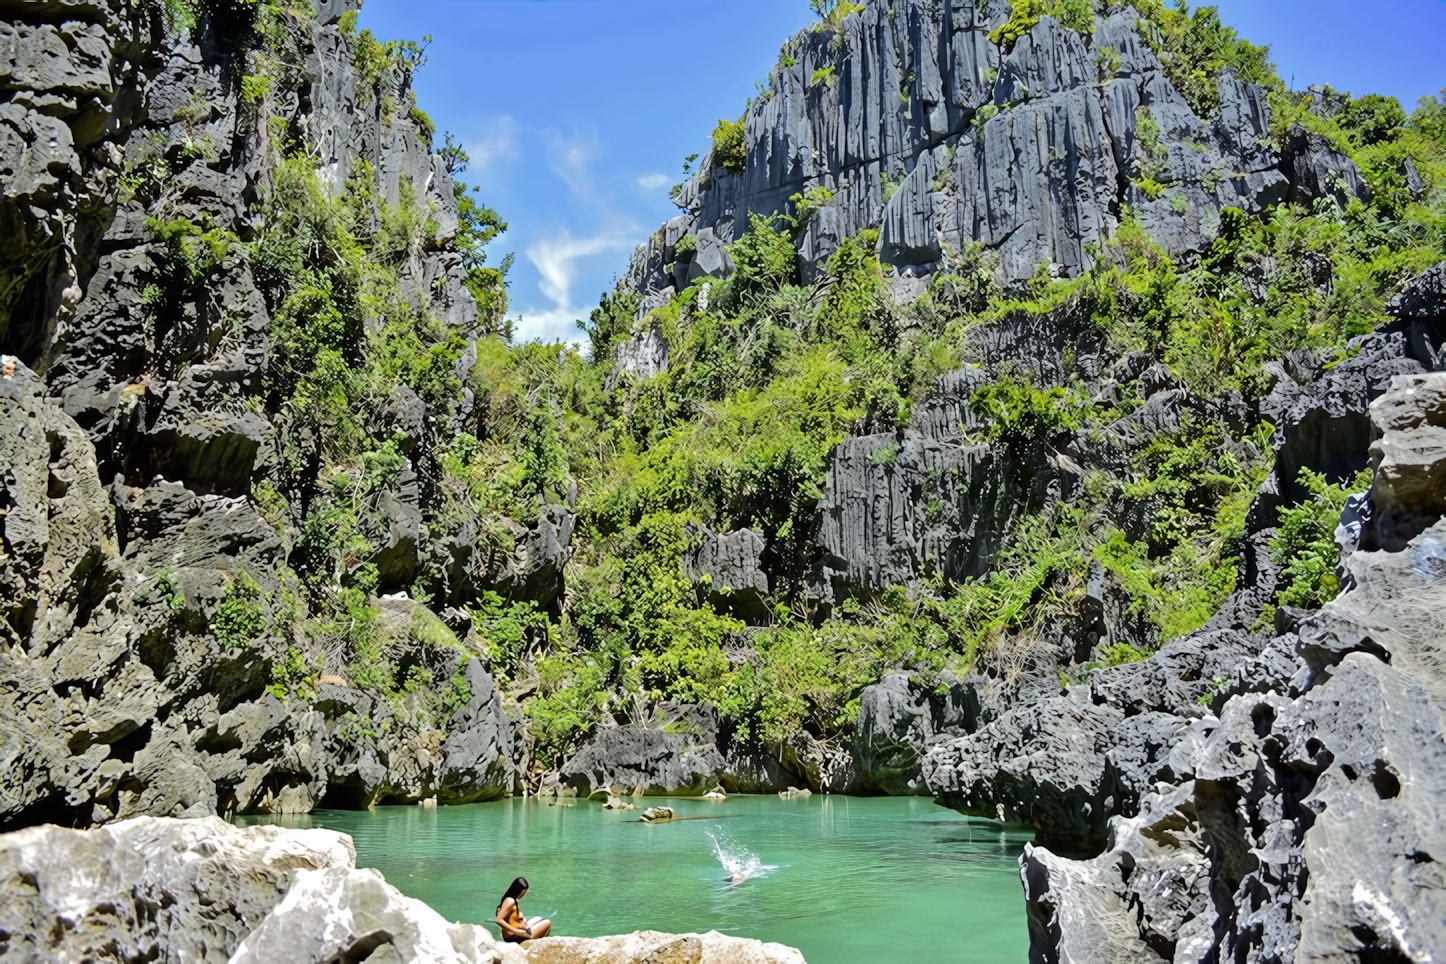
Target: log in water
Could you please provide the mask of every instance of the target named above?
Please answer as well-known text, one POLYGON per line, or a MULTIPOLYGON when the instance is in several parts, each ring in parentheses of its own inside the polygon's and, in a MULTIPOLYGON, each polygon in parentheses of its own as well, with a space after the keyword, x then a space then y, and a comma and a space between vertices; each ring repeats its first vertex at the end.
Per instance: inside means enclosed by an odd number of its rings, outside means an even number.
POLYGON ((798 946, 812 964, 873 964, 880 961, 929 961, 944 964, 1023 964, 1028 938, 1016 860, 1027 837, 987 821, 970 820, 923 799, 823 797, 783 801, 774 796, 731 796, 724 802, 644 798, 673 807, 681 819, 658 825, 639 823, 636 813, 609 811, 587 801, 568 808, 527 800, 431 809, 400 807, 367 812, 321 812, 301 818, 271 818, 291 825, 328 827, 353 835, 360 866, 375 867, 403 892, 426 901, 449 919, 489 920, 506 886, 516 876, 527 876, 533 889, 523 903, 526 914, 552 916, 555 933, 590 936, 653 929, 675 932, 716 930, 798 946))

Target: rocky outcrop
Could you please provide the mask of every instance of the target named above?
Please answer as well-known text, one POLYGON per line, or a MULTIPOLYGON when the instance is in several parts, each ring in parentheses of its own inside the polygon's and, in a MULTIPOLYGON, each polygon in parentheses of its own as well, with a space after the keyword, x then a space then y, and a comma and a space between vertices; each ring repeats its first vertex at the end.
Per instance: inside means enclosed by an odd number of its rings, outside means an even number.
POLYGON ((766 546, 762 536, 748 529, 721 535, 701 527, 690 531, 690 537, 696 540, 696 545, 683 555, 684 572, 700 589, 715 608, 732 612, 745 621, 755 625, 765 623, 768 618, 767 596, 769 592, 769 578, 763 566, 763 558, 766 546))
POLYGON ((1372 191, 1352 160, 1332 147, 1326 138, 1295 124, 1287 134, 1282 159, 1282 169, 1291 183, 1290 202, 1308 208, 1320 199, 1330 199, 1343 208, 1352 200, 1370 203, 1372 191))
POLYGON ((872 791, 895 795, 928 795, 930 791, 919 769, 924 754, 937 743, 964 735, 978 727, 977 692, 954 680, 944 680, 936 687, 928 687, 898 672, 863 690, 851 748, 853 763, 862 784, 872 791))
POLYGON ((404 896, 375 870, 357 869, 351 838, 327 829, 289 830, 271 826, 236 827, 214 817, 180 820, 143 817, 88 831, 39 826, 0 836, 0 957, 9 960, 227 960, 240 964, 317 964, 340 961, 393 961, 405 964, 497 964, 673 961, 699 964, 803 964, 802 956, 791 948, 721 935, 673 935, 651 932, 605 938, 550 938, 521 946, 500 944, 480 925, 447 922, 423 902, 404 896))
MULTIPOLYGON (((975 392, 991 381, 988 369, 968 367, 941 377, 906 427, 894 431, 852 436, 830 452, 815 541, 821 558, 810 581, 817 598, 827 606, 856 594, 866 596, 937 572, 953 580, 977 576, 988 569, 1013 510, 1014 489, 999 468, 995 448, 966 440, 965 432, 979 424, 969 404, 975 392)), ((989 336, 972 333, 971 345, 989 336)))
POLYGON ((592 938, 546 938, 529 944, 526 960, 530 964, 601 964, 605 962, 667 962, 671 964, 803 964, 804 958, 797 950, 781 945, 731 937, 718 933, 675 935, 644 931, 620 937, 592 938))
POLYGON ((1269 110, 1264 90, 1223 73, 1216 80, 1221 107, 1214 117, 1198 117, 1170 83, 1129 6, 1097 18, 1091 36, 1076 33, 1047 16, 1015 43, 997 47, 988 36, 1010 16, 1010 4, 989 0, 947 4, 870 0, 836 28, 804 31, 787 44, 766 91, 745 114, 744 164, 738 171, 710 157, 676 200, 685 212, 664 226, 634 257, 627 283, 645 297, 731 270, 723 248, 748 229, 749 215, 791 211, 790 197, 820 187, 832 198, 811 214, 799 237, 800 258, 808 274, 847 238, 877 227, 881 259, 903 275, 929 275, 976 242, 997 253, 1001 276, 1023 282, 1043 263, 1074 277, 1091 265, 1090 246, 1114 233, 1122 205, 1129 205, 1151 236, 1176 257, 1203 250, 1218 230, 1220 208, 1227 206, 1258 212, 1291 196, 1361 195, 1365 182, 1348 160, 1306 137, 1285 165, 1269 145, 1269 110))
POLYGON ((615 726, 602 729, 561 767, 560 781, 584 797, 616 787, 628 791, 642 787, 645 793, 690 796, 700 796, 719 783, 726 766, 718 747, 718 713, 714 707, 662 704, 662 717, 650 725, 615 726))
MULTIPOLYGON (((1234 695, 1216 693, 1215 709, 1160 745, 1169 767, 1111 822, 1095 859, 1070 861, 1037 844, 1027 849, 1022 864, 1034 960, 1423 960, 1445 944, 1440 879, 1431 870, 1446 847, 1446 831, 1435 803, 1446 781, 1446 664, 1442 655, 1446 529, 1436 486, 1400 484, 1401 479, 1433 478, 1446 454, 1422 435, 1438 426, 1446 373, 1398 375, 1370 408, 1379 442, 1370 451, 1377 481, 1341 529, 1346 592, 1315 613, 1286 613, 1280 621, 1295 628, 1231 674, 1235 682, 1251 675, 1249 664, 1276 668, 1234 695), (1398 466, 1388 461, 1399 452, 1415 452, 1398 466), (1359 535, 1384 532, 1368 546, 1359 535)), ((1103 732, 1093 754, 1097 771, 1134 746, 1128 734, 1103 732)), ((1145 696, 1172 688, 1158 656, 1134 669, 1145 696)), ((1096 711, 1115 713, 1132 702, 1107 687, 1097 693, 1096 711)), ((1041 740, 1040 751, 1057 758, 1069 755, 1071 731, 1041 740)), ((947 755, 935 754, 941 787, 950 777, 947 755)), ((977 779, 960 783, 943 798, 989 784, 977 779)), ((969 748, 950 746, 957 759, 969 748)))
POLYGON ((136 818, 88 832, 38 826, 0 836, 0 885, 7 910, 1 954, 21 960, 170 960, 295 961, 359 960, 390 944, 390 960, 481 964, 504 959, 484 927, 470 924, 448 924, 422 902, 404 897, 373 870, 356 870, 356 854, 347 835, 327 830, 284 830, 278 827, 239 828, 213 817, 198 819, 136 818))

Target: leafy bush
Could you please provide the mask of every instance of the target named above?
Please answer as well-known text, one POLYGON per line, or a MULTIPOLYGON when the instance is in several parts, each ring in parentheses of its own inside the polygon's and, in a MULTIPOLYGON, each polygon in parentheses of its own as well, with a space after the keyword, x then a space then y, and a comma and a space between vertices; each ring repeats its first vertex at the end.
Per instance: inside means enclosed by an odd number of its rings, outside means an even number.
POLYGON ((772 219, 762 217, 756 213, 750 213, 750 229, 728 249, 737 273, 733 282, 736 292, 759 291, 794 282, 797 277, 797 251, 789 234, 774 227, 772 219))
POLYGON ((1011 0, 1009 19, 989 35, 990 42, 1000 46, 1011 47, 1022 37, 1030 32, 1043 16, 1052 16, 1066 27, 1079 33, 1092 34, 1094 27, 1094 10, 1092 0, 1011 0))
POLYGON ((211 632, 222 649, 231 650, 249 646, 261 636, 265 628, 265 615, 260 602, 260 588, 253 578, 243 570, 238 570, 235 575, 210 623, 211 632))
POLYGON ((1223 24, 1216 7, 1200 7, 1191 12, 1183 1, 1172 7, 1165 5, 1164 0, 1128 0, 1141 14, 1146 39, 1163 60, 1166 75, 1199 117, 1212 117, 1220 106, 1217 80, 1222 71, 1229 69, 1239 80, 1281 90, 1283 86, 1269 58, 1269 47, 1254 45, 1240 38, 1233 29, 1223 24))
POLYGON ((1363 471, 1347 484, 1330 484, 1323 475, 1302 469, 1298 481, 1306 488, 1307 498, 1301 504, 1281 509, 1277 537, 1270 542, 1269 550, 1272 560, 1283 567, 1283 576, 1287 583, 1277 596, 1279 605, 1310 609, 1316 609, 1335 598, 1341 589, 1335 572, 1341 557, 1334 536, 1347 498, 1353 493, 1368 489, 1371 479, 1371 470, 1363 471))
POLYGON ((720 120, 712 135, 713 145, 712 156, 715 164, 732 173, 742 173, 746 167, 746 135, 744 119, 734 122, 720 120))
POLYGON ((1019 448, 1037 442, 1051 443, 1058 435, 1077 430, 1081 425, 1080 412, 1084 400, 1059 386, 1043 391, 1034 388, 1026 376, 1007 374, 997 381, 978 390, 970 399, 969 406, 974 415, 986 424, 989 437, 994 440, 1004 440, 1019 448))

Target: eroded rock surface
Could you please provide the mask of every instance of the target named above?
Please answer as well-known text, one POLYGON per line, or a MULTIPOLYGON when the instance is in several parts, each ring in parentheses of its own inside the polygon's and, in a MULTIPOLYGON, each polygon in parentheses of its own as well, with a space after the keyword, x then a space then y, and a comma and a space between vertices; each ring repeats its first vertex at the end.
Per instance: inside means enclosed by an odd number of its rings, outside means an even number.
POLYGON ((803 964, 804 958, 797 950, 780 945, 726 936, 715 931, 704 934, 671 935, 650 931, 645 931, 618 937, 594 938, 551 937, 530 943, 525 960, 531 964, 603 964, 607 962, 654 962, 672 964, 803 964))
POLYGON ((1061 816, 1096 813, 1099 800, 1088 795, 1141 746, 1128 726, 1165 710, 1184 724, 1184 704, 1212 670, 1203 664, 1185 673, 1170 647, 1146 662, 1100 674, 1090 685, 1091 699, 1059 700, 1055 715, 1075 700, 1074 725, 995 734, 988 745, 973 737, 934 751, 926 769, 943 802, 977 811, 1010 776, 998 798, 1027 806, 1046 844, 1028 847, 1022 861, 1033 959, 1092 961, 1427 960, 1446 945, 1442 880, 1434 870, 1446 845, 1446 825, 1437 803, 1446 784, 1446 671, 1441 647, 1446 609, 1446 527, 1435 486, 1401 484, 1440 471, 1446 452, 1410 441, 1437 423, 1446 373, 1396 375, 1369 408, 1379 442, 1370 449, 1377 482, 1348 513, 1343 569, 1347 591, 1315 613, 1282 613, 1279 622, 1295 628, 1241 663, 1189 724, 1145 742, 1161 765, 1134 786, 1135 796, 1084 840, 1061 833, 1061 816), (1057 843, 1103 851, 1090 860, 1069 860, 1045 848, 1057 843), (1080 723, 1099 715, 1092 748, 1080 723), (1068 792, 1067 806, 1037 809, 1068 792))
POLYGON ((715 708, 700 706, 664 706, 667 718, 655 726, 635 725, 603 728, 560 768, 561 781, 585 797, 610 788, 634 789, 640 787, 647 793, 700 796, 718 784, 727 765, 718 748, 718 716, 715 708))
MULTIPOLYGON (((425 706, 352 669, 354 649, 296 613, 301 514, 279 496, 278 480, 315 441, 265 403, 276 360, 274 287, 245 246, 267 228, 262 211, 290 151, 284 142, 302 130, 320 182, 338 192, 363 170, 375 175, 376 204, 392 210, 407 202, 430 213, 429 236, 396 266, 398 300, 470 342, 474 362, 479 314, 455 243, 459 217, 449 168, 414 115, 375 107, 410 98, 410 72, 391 63, 378 79, 356 72, 354 38, 338 22, 351 0, 277 8, 275 72, 263 97, 245 97, 226 33, 250 34, 208 5, 192 29, 172 23, 163 5, 91 0, 78 3, 0 3, 0 220, 7 241, 0 260, 0 457, 10 470, 0 474, 0 630, 7 687, 0 700, 0 828, 50 821, 79 825, 138 815, 308 811, 331 794, 334 805, 496 798, 515 789, 526 757, 460 610, 488 591, 554 608, 571 551, 573 509, 553 504, 487 538, 475 513, 455 511, 442 522, 437 488, 423 478, 437 457, 437 413, 408 388, 376 407, 402 460, 369 496, 361 533, 374 548, 375 584, 367 603, 380 656, 448 695, 425 706), (214 260, 186 246, 205 233, 214 260), (428 608, 404 598, 420 589, 435 601, 428 608)), ((249 17, 256 4, 224 8, 249 17)))
POLYGON ((634 256, 627 284, 645 296, 681 289, 701 277, 726 275, 732 267, 723 248, 747 230, 750 215, 790 210, 790 197, 819 187, 833 198, 810 216, 798 244, 806 277, 847 238, 877 227, 881 258, 902 277, 926 277, 975 241, 997 254, 1003 279, 1024 282, 1043 264, 1074 277, 1092 264, 1088 248, 1117 229, 1120 207, 1128 204, 1150 235, 1175 257, 1202 251, 1219 230, 1219 210, 1227 206, 1258 212, 1290 198, 1369 196, 1355 165, 1303 130, 1284 159, 1267 146, 1270 117, 1265 90, 1223 73, 1218 79, 1219 113, 1200 119, 1169 81, 1128 6, 1097 17, 1092 37, 1075 33, 1048 16, 1011 46, 995 46, 988 35, 1009 18, 1010 4, 993 0, 942 5, 921 0, 890 4, 870 0, 833 30, 804 31, 790 41, 770 78, 770 92, 756 100, 744 118, 746 160, 740 172, 709 161, 676 199, 684 213, 667 224, 634 256), (1165 189, 1148 191, 1140 185, 1152 179, 1165 189))

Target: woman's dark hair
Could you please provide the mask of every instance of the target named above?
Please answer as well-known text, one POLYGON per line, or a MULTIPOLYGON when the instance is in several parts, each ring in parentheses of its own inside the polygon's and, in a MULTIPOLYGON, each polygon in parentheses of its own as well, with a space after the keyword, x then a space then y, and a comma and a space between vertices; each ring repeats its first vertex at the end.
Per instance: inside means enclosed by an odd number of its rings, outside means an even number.
POLYGON ((504 900, 511 898, 515 900, 519 898, 521 894, 529 889, 528 881, 523 876, 515 879, 509 887, 504 895, 504 900))

